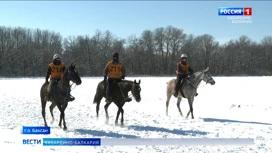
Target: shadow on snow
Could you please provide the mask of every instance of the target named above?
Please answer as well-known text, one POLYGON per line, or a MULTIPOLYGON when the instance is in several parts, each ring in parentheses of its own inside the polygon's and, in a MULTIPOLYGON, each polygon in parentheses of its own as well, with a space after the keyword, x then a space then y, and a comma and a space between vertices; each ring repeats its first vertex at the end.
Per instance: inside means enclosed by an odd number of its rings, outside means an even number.
POLYGON ((132 129, 138 131, 146 131, 163 132, 170 133, 178 135, 188 135, 193 136, 202 135, 206 135, 209 133, 207 132, 200 131, 188 130, 176 129, 170 130, 166 128, 157 127, 147 126, 129 126, 128 129, 132 129))
POLYGON ((257 122, 243 121, 234 120, 224 119, 210 118, 201 118, 199 119, 203 119, 204 122, 220 122, 224 123, 228 122, 235 123, 240 123, 255 124, 268 125, 272 125, 272 124, 268 123, 257 122))
POLYGON ((139 137, 134 135, 122 134, 117 133, 113 132, 109 132, 101 131, 93 130, 79 129, 75 129, 74 131, 79 133, 80 134, 84 135, 89 134, 93 136, 102 137, 102 136, 116 138, 141 138, 139 137))

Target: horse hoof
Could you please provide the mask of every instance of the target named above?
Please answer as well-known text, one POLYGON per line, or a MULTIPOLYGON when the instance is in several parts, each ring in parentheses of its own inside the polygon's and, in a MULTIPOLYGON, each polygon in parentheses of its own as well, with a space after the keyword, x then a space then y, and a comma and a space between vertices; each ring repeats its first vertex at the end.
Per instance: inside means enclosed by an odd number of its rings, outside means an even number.
POLYGON ((118 125, 118 122, 115 122, 115 125, 118 125))
POLYGON ((54 120, 53 120, 51 121, 50 122, 51 126, 54 122, 54 120))
POLYGON ((106 120, 105 123, 108 124, 109 124, 109 120, 106 120))
POLYGON ((66 131, 67 129, 67 127, 64 127, 63 130, 66 131))

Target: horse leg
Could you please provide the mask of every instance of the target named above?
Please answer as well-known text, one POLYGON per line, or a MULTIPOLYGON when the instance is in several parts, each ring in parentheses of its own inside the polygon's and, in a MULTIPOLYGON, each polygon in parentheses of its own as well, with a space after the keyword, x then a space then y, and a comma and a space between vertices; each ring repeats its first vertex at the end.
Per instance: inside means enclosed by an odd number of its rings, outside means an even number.
POLYGON ((93 103, 96 103, 96 109, 97 119, 99 116, 99 112, 101 99, 103 98, 103 95, 96 93, 94 99, 93 103))
POLYGON ((44 98, 41 98, 42 110, 42 114, 44 121, 44 126, 48 126, 46 120, 45 116, 46 117, 45 115, 46 113, 45 114, 46 101, 45 102, 44 98))
POLYGON ((67 130, 67 128, 65 118, 65 110, 67 107, 68 103, 66 101, 66 105, 65 103, 63 107, 62 105, 62 112, 63 116, 62 114, 63 122, 63 126, 64 126, 63 130, 67 130))
POLYGON ((111 102, 107 103, 106 104, 104 107, 106 114, 106 122, 107 124, 109 120, 108 109, 108 108, 111 103, 111 102))
POLYGON ((99 116, 99 110, 100 106, 100 102, 101 101, 97 102, 96 107, 96 113, 97 117, 96 115, 97 119, 99 116))
POLYGON ((118 123, 118 119, 121 112, 121 109, 123 108, 119 107, 118 108, 117 115, 116 116, 115 125, 119 124, 118 123))
POLYGON ((60 112, 60 118, 59 123, 59 127, 62 128, 62 124, 61 126, 62 123, 62 119, 64 119, 62 117, 63 113, 62 108, 60 104, 57 104, 57 106, 60 112))
POLYGON ((122 107, 121 110, 121 125, 125 124, 123 123, 124 121, 124 111, 122 107))
POLYGON ((55 108, 56 104, 54 104, 53 101, 49 108, 50 110, 51 115, 52 119, 50 123, 51 124, 53 124, 55 120, 54 118, 53 109, 55 108))
POLYGON ((177 105, 180 115, 183 116, 182 112, 180 108, 180 106, 181 98, 177 98, 177 105))
POLYGON ((187 114, 186 118, 188 118, 188 117, 191 112, 191 118, 194 119, 193 110, 193 105, 192 107, 194 98, 190 97, 191 98, 188 98, 189 107, 190 109, 188 113, 187 114))
POLYGON ((168 112, 169 102, 171 98, 172 94, 171 96, 171 93, 167 92, 167 96, 166 105, 166 114, 168 117, 168 112))

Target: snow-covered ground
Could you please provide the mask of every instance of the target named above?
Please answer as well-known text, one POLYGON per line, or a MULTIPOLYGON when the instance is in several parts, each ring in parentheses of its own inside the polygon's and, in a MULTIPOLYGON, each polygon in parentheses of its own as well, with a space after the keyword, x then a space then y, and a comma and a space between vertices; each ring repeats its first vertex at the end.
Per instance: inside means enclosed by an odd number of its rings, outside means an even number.
MULTIPOLYGON (((109 111, 110 119, 109 124, 105 123, 104 99, 102 99, 100 110, 100 118, 96 119, 95 105, 93 100, 98 82, 104 78, 90 77, 83 77, 81 86, 77 86, 72 90, 72 95, 76 97, 75 101, 70 103, 65 112, 68 131, 66 132, 58 128, 59 112, 56 107, 54 111, 56 121, 51 125, 51 134, 43 136, 39 135, 22 135, 21 130, 22 126, 43 126, 43 121, 41 113, 41 105, 39 95, 40 88, 44 81, 44 78, 0 78, 0 101, 1 105, 0 118, 0 139, 1 153, 14 151, 18 152, 37 153, 59 152, 63 153, 68 152, 74 153, 99 152, 149 152, 213 152, 272 152, 272 84, 272 77, 214 77, 216 84, 212 86, 202 82, 198 90, 199 95, 195 98, 194 105, 194 111, 195 119, 181 117, 176 106, 176 98, 172 97, 170 101, 169 112, 169 117, 165 114, 166 104, 166 82, 174 77, 127 77, 128 80, 141 79, 141 93, 142 101, 138 103, 134 100, 124 106, 124 127, 116 126, 114 124, 117 108, 114 104, 110 104, 109 111), (254 145, 201 145, 173 146, 99 146, 60 146, 22 145, 22 139, 33 138, 52 138, 254 138, 254 145)), ((182 99, 181 106, 183 114, 186 114, 189 109, 187 99, 182 99)), ((47 122, 50 123, 51 117, 49 111, 49 102, 46 109, 47 122)))

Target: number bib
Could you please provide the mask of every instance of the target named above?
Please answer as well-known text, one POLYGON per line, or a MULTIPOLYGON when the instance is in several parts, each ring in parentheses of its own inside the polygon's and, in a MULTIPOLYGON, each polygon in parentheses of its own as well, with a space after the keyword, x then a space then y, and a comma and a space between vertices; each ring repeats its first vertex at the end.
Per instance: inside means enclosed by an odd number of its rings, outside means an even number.
POLYGON ((63 72, 64 64, 61 63, 60 65, 55 65, 52 63, 50 63, 49 66, 51 67, 51 71, 50 78, 59 79, 62 77, 63 72))

